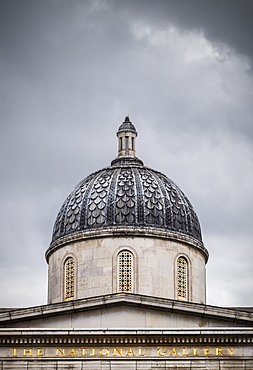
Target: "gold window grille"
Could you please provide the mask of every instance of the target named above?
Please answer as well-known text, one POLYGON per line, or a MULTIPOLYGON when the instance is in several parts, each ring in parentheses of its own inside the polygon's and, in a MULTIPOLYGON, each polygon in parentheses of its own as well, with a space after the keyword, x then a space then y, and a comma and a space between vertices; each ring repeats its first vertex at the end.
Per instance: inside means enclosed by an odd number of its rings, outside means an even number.
POLYGON ((74 299, 74 295, 75 279, 75 270, 74 259, 71 257, 69 257, 66 261, 64 265, 64 299, 65 301, 74 299))
POLYGON ((183 257, 179 257, 177 260, 177 295, 178 299, 185 300, 187 300, 188 296, 188 265, 187 260, 183 257))
POLYGON ((129 292, 129 293, 133 292, 133 256, 131 252, 127 251, 123 251, 119 253, 118 258, 118 292, 129 292))

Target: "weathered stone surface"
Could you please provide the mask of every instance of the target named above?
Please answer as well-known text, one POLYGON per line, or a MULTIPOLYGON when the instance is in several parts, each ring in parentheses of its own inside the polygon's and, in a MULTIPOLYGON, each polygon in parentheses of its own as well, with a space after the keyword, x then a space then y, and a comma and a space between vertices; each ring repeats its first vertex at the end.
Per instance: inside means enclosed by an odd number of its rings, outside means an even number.
POLYGON ((215 329, 163 330, 91 330, 48 330, 30 329, 18 330, 0 330, 0 363, 3 369, 117 369, 151 369, 155 368, 166 369, 249 369, 253 362, 253 338, 251 329, 228 329, 224 328, 220 330, 215 329))
POLYGON ((115 328, 136 328, 137 331, 141 328, 156 328, 160 330, 168 328, 178 328, 183 331, 187 328, 210 328, 214 327, 219 328, 218 333, 222 328, 245 327, 252 327, 253 317, 253 313, 219 307, 197 304, 133 294, 122 293, 113 295, 103 296, 67 302, 63 302, 52 305, 48 305, 8 311, 0 313, 0 327, 19 328, 115 328))
POLYGON ((133 293, 173 299, 177 299, 176 283, 177 285, 176 267, 177 259, 180 255, 185 257, 189 263, 188 280, 188 300, 200 303, 205 303, 206 278, 205 275, 205 255, 200 251, 184 243, 173 241, 168 239, 145 237, 99 237, 71 243, 57 249, 49 256, 48 285, 49 303, 54 303, 63 301, 64 262, 69 257, 73 257, 75 262, 75 299, 117 293, 117 257, 119 252, 123 250, 127 250, 132 252, 134 257, 133 266, 134 266, 133 277, 133 293))

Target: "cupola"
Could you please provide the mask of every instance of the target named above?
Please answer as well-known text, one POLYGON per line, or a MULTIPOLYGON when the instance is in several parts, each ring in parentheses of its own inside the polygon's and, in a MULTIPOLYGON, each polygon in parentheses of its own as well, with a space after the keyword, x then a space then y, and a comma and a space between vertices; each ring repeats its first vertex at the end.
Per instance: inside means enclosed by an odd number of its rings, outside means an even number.
POLYGON ((135 158, 136 153, 135 152, 135 142, 137 135, 137 134, 136 130, 134 126, 130 121, 129 117, 127 115, 125 119, 125 120, 120 126, 117 133, 118 141, 118 156, 119 158, 124 157, 130 157, 135 158))

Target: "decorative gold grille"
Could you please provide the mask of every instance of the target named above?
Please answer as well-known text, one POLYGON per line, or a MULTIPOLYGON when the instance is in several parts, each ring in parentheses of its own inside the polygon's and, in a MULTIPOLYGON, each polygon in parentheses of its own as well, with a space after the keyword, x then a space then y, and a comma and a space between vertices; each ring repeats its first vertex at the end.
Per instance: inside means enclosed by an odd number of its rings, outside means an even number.
POLYGON ((183 257, 179 257, 177 260, 177 293, 178 299, 188 300, 187 299, 188 291, 188 267, 187 260, 183 257))
POLYGON ((71 257, 67 259, 64 266, 64 301, 74 299, 74 294, 75 276, 74 277, 75 273, 74 259, 71 257))
POLYGON ((133 256, 131 252, 127 251, 123 251, 119 253, 118 258, 118 291, 121 292, 133 292, 133 256))

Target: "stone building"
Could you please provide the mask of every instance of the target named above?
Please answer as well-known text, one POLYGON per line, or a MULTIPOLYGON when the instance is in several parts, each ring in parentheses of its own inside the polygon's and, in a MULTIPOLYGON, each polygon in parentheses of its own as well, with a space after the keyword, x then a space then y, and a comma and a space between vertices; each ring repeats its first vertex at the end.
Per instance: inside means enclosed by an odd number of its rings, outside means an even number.
POLYGON ((232 309, 206 305, 206 273, 205 266, 208 259, 208 252, 203 244, 198 218, 189 200, 174 182, 161 173, 145 166, 136 155, 136 129, 127 116, 118 130, 118 157, 112 161, 110 166, 92 174, 79 183, 63 204, 56 219, 51 244, 46 253, 48 265, 48 305, 23 309, 0 310, 0 357, 1 369, 95 369, 99 370, 124 369, 253 369, 253 314, 251 309, 232 309))

